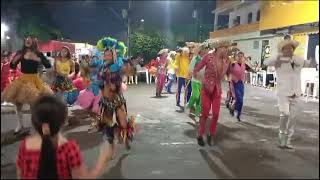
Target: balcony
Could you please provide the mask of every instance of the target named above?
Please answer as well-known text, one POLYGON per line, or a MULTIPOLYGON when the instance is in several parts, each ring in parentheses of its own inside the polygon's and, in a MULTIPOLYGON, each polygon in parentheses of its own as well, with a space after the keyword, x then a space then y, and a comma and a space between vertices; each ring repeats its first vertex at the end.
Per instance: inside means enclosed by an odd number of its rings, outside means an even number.
POLYGON ((247 33, 257 31, 259 31, 259 22, 255 22, 257 23, 247 24, 240 25, 230 28, 229 28, 213 31, 215 32, 210 32, 210 38, 215 38, 231 36, 238 34, 247 33))

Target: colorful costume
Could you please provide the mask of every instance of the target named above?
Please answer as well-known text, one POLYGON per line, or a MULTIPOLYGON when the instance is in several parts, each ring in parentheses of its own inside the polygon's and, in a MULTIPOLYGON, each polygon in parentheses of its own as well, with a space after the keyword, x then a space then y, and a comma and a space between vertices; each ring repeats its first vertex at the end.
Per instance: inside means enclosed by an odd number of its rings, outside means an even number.
POLYGON ((170 52, 167 59, 168 59, 167 73, 167 77, 168 81, 166 85, 165 84, 166 90, 168 93, 172 93, 171 90, 171 88, 176 78, 175 75, 174 65, 175 61, 174 57, 171 56, 175 56, 175 51, 170 51, 170 52))
POLYGON ((115 132, 118 136, 118 139, 126 143, 127 148, 129 148, 129 142, 133 137, 133 126, 134 118, 127 119, 127 109, 126 102, 124 98, 121 90, 122 82, 122 78, 121 69, 123 65, 123 57, 126 51, 126 48, 123 42, 118 42, 114 39, 108 37, 103 39, 99 40, 97 44, 98 49, 105 52, 110 51, 114 46, 117 52, 113 51, 113 59, 105 59, 105 63, 100 71, 99 76, 103 83, 101 87, 102 95, 100 102, 101 113, 100 126, 103 130, 103 134, 104 140, 106 140, 111 144, 113 144, 115 136, 115 132), (113 119, 114 113, 116 116, 116 125, 113 120, 113 119))
POLYGON ((199 137, 202 137, 204 135, 205 131, 206 120, 207 120, 211 106, 212 106, 212 117, 210 126, 209 130, 210 132, 210 136, 214 136, 216 132, 217 122, 219 117, 220 107, 221 96, 222 92, 221 87, 221 82, 228 68, 229 64, 229 60, 226 58, 222 59, 218 57, 216 53, 209 53, 203 57, 202 61, 197 64, 194 70, 194 74, 196 74, 204 67, 206 67, 205 71, 205 75, 204 79, 202 83, 201 97, 202 109, 200 120, 199 133, 199 137))
MULTIPOLYGON (((199 116, 201 111, 201 103, 200 99, 201 87, 201 81, 197 80, 193 75, 192 79, 191 84, 192 82, 192 92, 191 97, 189 101, 188 106, 190 108, 195 106, 195 110, 196 116, 199 116)), ((193 72, 195 66, 201 61, 201 57, 200 55, 196 55, 192 60, 189 67, 189 71, 192 72, 193 72)))
POLYGON ((177 54, 175 61, 175 65, 177 80, 178 86, 176 96, 176 106, 177 106, 181 107, 180 102, 180 100, 181 90, 184 85, 185 89, 185 100, 184 104, 185 104, 189 101, 191 94, 192 89, 189 77, 189 65, 190 63, 188 49, 184 50, 181 54, 177 54))
POLYGON ((64 98, 68 104, 74 104, 79 94, 79 91, 73 86, 72 82, 68 77, 70 73, 71 69, 71 60, 67 60, 63 62, 62 60, 56 60, 56 71, 60 73, 60 74, 57 75, 55 81, 53 82, 52 89, 53 89, 55 93, 62 93, 64 97, 64 98))
POLYGON ((160 56, 157 69, 157 83, 156 92, 156 96, 161 96, 162 91, 165 84, 166 71, 167 61, 167 55, 163 55, 163 53, 168 53, 168 50, 166 49, 164 49, 159 52, 160 56))
MULTIPOLYGON (((10 65, 12 69, 15 69, 20 62, 21 64, 21 71, 23 74, 17 79, 12 82, 3 92, 1 96, 1 101, 4 102, 4 101, 9 102, 16 104, 31 104, 40 96, 46 94, 51 94, 53 93, 49 86, 44 83, 40 78, 38 74, 38 70, 39 62, 33 60, 27 59, 26 60, 24 56, 20 56, 22 57, 17 61, 15 63, 11 62, 10 65)), ((51 66, 50 62, 48 61, 42 53, 38 52, 37 55, 41 60, 41 62, 46 68, 50 68, 51 66)), ((20 54, 21 52, 17 53, 20 54)))

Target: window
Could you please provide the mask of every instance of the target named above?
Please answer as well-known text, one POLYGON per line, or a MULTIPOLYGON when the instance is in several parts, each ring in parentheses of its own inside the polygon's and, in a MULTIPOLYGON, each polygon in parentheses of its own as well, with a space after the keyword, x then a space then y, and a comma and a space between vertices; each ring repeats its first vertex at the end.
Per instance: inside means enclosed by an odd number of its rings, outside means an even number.
POLYGON ((254 41, 253 43, 253 47, 254 49, 258 49, 259 47, 259 41, 254 41))
POLYGON ((234 18, 234 24, 233 22, 234 26, 236 26, 240 25, 240 16, 237 16, 235 20, 234 18))
POLYGON ((260 10, 258 10, 257 15, 256 21, 259 22, 260 20, 260 10))
POLYGON ((252 15, 251 11, 248 15, 248 23, 249 25, 252 21, 252 15))

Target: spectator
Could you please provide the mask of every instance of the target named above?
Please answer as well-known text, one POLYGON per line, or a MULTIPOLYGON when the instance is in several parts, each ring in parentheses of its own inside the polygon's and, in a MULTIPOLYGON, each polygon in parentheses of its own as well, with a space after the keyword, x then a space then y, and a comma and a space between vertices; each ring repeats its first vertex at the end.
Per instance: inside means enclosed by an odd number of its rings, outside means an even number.
POLYGON ((104 148, 100 150, 100 155, 94 168, 90 171, 88 171, 83 161, 81 153, 78 145, 75 141, 66 139, 60 131, 62 126, 66 120, 68 111, 66 105, 61 101, 53 96, 43 96, 35 102, 34 107, 32 110, 32 123, 36 131, 36 134, 32 135, 21 142, 16 162, 17 168, 17 175, 18 179, 60 179, 83 178, 94 178, 100 175, 107 162, 111 159, 112 153, 111 146, 103 146, 104 148))

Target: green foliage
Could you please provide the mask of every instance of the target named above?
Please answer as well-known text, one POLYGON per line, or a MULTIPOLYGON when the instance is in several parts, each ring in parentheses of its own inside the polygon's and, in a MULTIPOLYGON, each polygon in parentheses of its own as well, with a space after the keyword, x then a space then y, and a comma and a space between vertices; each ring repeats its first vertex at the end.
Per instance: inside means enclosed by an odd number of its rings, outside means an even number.
POLYGON ((62 37, 62 33, 59 30, 48 25, 43 23, 41 23, 40 19, 34 16, 29 16, 20 21, 20 22, 18 26, 18 34, 21 38, 22 37, 28 34, 32 34, 34 35, 40 40, 45 42, 50 40, 53 39, 57 39, 62 37))
POLYGON ((164 36, 159 32, 152 30, 147 30, 145 31, 137 31, 132 34, 131 39, 131 49, 132 55, 136 56, 138 55, 143 57, 146 61, 150 61, 151 59, 156 57, 158 52, 163 48, 164 48, 165 42, 166 41, 164 36))

